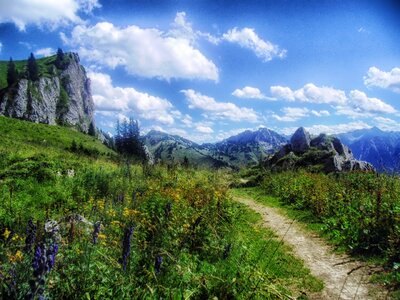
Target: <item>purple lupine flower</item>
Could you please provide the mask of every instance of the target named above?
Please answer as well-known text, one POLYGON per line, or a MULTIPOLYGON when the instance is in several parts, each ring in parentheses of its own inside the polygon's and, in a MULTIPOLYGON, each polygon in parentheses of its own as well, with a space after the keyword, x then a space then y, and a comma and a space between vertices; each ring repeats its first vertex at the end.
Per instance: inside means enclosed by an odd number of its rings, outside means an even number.
POLYGON ((231 244, 229 244, 225 246, 224 249, 223 255, 223 259, 227 259, 231 251, 231 244))
POLYGON ((127 266, 129 255, 130 257, 131 243, 131 239, 133 232, 133 226, 132 226, 125 228, 123 242, 123 248, 121 262, 124 271, 125 271, 127 266))
POLYGON ((45 245, 42 243, 36 247, 32 263, 32 265, 34 273, 34 277, 38 278, 44 275, 46 272, 47 258, 45 254, 46 252, 45 245))
POLYGON ((47 260, 46 271, 47 273, 51 271, 55 264, 55 259, 56 255, 58 252, 58 246, 55 242, 49 246, 46 251, 47 260))
POLYGON ((98 221, 94 224, 94 229, 92 235, 93 241, 92 239, 93 244, 97 244, 98 236, 100 231, 101 223, 102 222, 98 221))
POLYGON ((155 263, 154 268, 156 273, 159 274, 161 271, 161 267, 163 259, 164 258, 160 255, 157 255, 155 259, 155 263))
POLYGON ((37 227, 33 222, 31 218, 28 222, 26 231, 27 233, 27 235, 25 241, 25 245, 24 250, 26 253, 30 253, 35 242, 36 237, 37 227))
POLYGON ((166 204, 165 211, 165 215, 168 219, 169 218, 172 208, 172 204, 173 203, 169 202, 166 204))

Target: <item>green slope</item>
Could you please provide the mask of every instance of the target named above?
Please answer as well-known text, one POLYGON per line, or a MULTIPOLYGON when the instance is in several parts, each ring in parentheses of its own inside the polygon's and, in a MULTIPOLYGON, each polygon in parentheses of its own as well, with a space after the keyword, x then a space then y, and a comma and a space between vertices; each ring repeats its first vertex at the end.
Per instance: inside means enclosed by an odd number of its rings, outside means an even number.
MULTIPOLYGON (((56 55, 38 59, 36 61, 38 65, 39 71, 40 76, 48 76, 50 75, 49 70, 50 67, 52 67, 55 61, 56 57, 56 55)), ((9 61, 0 61, 0 89, 7 87, 7 65, 9 61)), ((26 70, 27 60, 16 60, 18 61, 14 61, 18 73, 24 73, 26 70)))
POLYGON ((1 153, 0 162, 11 158, 19 160, 40 156, 48 160, 56 161, 58 165, 67 167, 71 165, 76 164, 99 162, 111 162, 111 159, 116 157, 116 153, 101 143, 98 139, 66 127, 58 126, 51 126, 43 124, 38 124, 26 121, 0 116, 0 155, 1 153), (75 140, 77 147, 75 150, 70 148, 75 140))

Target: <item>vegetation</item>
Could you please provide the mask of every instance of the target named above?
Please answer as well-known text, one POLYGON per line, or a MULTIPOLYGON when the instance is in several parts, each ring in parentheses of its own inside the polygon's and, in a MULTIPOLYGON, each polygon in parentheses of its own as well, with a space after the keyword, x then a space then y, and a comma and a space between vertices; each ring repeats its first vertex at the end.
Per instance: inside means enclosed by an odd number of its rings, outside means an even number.
POLYGON ((0 133, 2 141, 0 148, 0 250, 0 292, 2 298, 13 299, 27 298, 68 299, 96 298, 108 299, 143 298, 202 299, 216 297, 220 299, 242 298, 285 299, 290 295, 297 296, 322 290, 321 282, 312 277, 299 261, 287 253, 287 249, 270 232, 257 227, 258 216, 229 199, 227 177, 221 171, 212 173, 174 166, 164 167, 128 164, 92 137, 63 127, 38 124, 0 117, 0 133), (98 154, 84 153, 82 149, 98 150, 98 154))
POLYGON ((36 62, 36 60, 33 54, 34 53, 31 53, 29 59, 28 57, 27 66, 27 71, 28 79, 33 81, 37 81, 39 78, 39 71, 38 66, 36 62))
POLYGON ((115 144, 116 150, 123 155, 130 158, 135 158, 145 162, 148 158, 142 141, 140 138, 140 132, 138 122, 131 118, 128 120, 123 120, 122 125, 118 120, 116 128, 115 144))
POLYGON ((7 82, 8 86, 12 86, 13 84, 17 82, 18 78, 18 74, 16 69, 15 64, 12 59, 11 57, 10 60, 7 66, 7 82))
POLYGON ((384 274, 383 279, 399 287, 400 283, 400 183, 398 177, 384 174, 368 173, 333 173, 328 175, 319 173, 311 173, 299 170, 276 173, 267 173, 259 177, 259 186, 256 190, 262 201, 274 205, 282 204, 289 209, 291 217, 299 218, 309 224, 311 228, 316 229, 329 238, 337 245, 352 254, 380 261, 390 273, 384 274), (272 200, 267 195, 275 196, 278 200, 272 200))

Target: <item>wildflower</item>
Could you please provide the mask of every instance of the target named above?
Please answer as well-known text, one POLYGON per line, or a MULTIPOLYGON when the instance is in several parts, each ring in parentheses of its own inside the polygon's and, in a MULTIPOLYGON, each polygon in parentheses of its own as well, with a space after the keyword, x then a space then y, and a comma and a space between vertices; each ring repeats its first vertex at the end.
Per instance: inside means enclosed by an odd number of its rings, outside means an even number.
POLYGON ((35 242, 36 237, 37 227, 33 222, 31 218, 28 222, 26 231, 27 233, 26 240, 25 238, 25 243, 24 252, 29 253, 30 253, 35 242))
POLYGON ((106 235, 104 234, 100 234, 99 233, 98 238, 102 239, 106 239, 106 235))
POLYGON ((38 299, 44 299, 43 297, 45 282, 45 277, 51 270, 55 264, 55 258, 58 251, 58 247, 57 243, 53 242, 46 247, 45 243, 40 243, 36 248, 32 262, 33 272, 35 279, 30 281, 31 290, 28 294, 27 299, 35 299, 35 296, 38 295, 38 299))
POLYGON ((139 211, 127 208, 126 206, 123 211, 123 216, 126 217, 131 217, 139 213, 139 211))
POLYGON ((225 246, 224 249, 223 255, 223 259, 227 259, 231 251, 231 244, 229 244, 225 246))
POLYGON ((111 217, 115 217, 116 215, 116 211, 113 209, 111 209, 107 211, 107 214, 111 217))
POLYGON ((92 235, 92 241, 94 245, 95 243, 96 245, 97 241, 99 235, 101 224, 100 220, 99 222, 98 220, 94 225, 94 229, 92 235))
POLYGON ((8 240, 9 237, 11 233, 11 231, 7 229, 9 228, 6 228, 3 234, 4 239, 8 240))
POLYGON ((15 255, 9 257, 10 262, 17 262, 22 260, 23 256, 22 252, 19 249, 15 254, 15 255))
POLYGON ((156 273, 159 274, 161 271, 161 267, 163 259, 162 256, 158 255, 157 255, 155 259, 155 263, 154 268, 156 273))
POLYGON ((129 226, 131 227, 127 227, 124 232, 123 247, 121 262, 123 269, 125 272, 130 253, 131 243, 131 239, 133 232, 133 226, 129 226))

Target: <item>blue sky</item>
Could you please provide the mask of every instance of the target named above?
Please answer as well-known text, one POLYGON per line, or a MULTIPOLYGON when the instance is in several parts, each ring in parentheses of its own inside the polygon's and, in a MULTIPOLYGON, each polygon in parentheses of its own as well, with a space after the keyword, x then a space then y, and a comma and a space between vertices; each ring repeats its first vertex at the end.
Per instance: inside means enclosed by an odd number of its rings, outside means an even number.
POLYGON ((115 121, 129 116, 138 119, 144 132, 154 129, 180 135, 200 143, 220 140, 245 129, 269 128, 290 135, 298 126, 304 126, 315 134, 322 132, 335 133, 376 126, 384 130, 400 130, 400 17, 400 6, 391 1, 151 1, 53 0, 39 1, 0 1, 0 59, 26 59, 31 51, 38 57, 53 54, 59 46, 65 51, 77 51, 92 81, 92 88, 96 109, 96 126, 113 133, 115 121))

